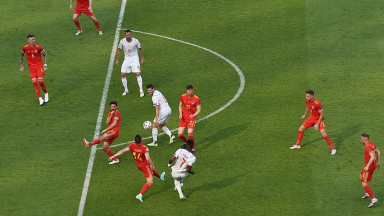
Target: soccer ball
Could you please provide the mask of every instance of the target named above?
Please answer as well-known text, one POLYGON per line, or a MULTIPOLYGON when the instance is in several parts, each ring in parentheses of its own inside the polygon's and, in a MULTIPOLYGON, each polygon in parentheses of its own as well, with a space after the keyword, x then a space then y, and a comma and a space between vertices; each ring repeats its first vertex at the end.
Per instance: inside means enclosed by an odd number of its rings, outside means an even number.
POLYGON ((143 124, 143 128, 146 130, 148 130, 152 128, 152 123, 149 121, 145 121, 143 124))

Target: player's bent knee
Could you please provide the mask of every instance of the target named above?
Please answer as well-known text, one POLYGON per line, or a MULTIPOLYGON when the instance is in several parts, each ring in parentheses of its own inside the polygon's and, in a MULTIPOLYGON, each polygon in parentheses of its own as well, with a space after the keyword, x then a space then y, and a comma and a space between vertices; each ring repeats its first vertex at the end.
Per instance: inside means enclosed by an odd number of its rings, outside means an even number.
POLYGON ((180 138, 184 136, 183 134, 178 134, 179 139, 180 138))

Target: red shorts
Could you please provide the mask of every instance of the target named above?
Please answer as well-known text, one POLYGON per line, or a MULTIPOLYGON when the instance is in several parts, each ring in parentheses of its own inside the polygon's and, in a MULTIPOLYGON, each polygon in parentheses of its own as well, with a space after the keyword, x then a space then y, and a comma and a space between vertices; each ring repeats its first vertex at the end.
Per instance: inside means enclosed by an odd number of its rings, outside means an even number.
MULTIPOLYGON (((314 126, 318 121, 318 119, 316 119, 311 116, 302 124, 305 128, 308 128, 314 126)), ((326 128, 324 122, 324 120, 322 120, 319 126, 320 131, 321 130, 326 128)))
POLYGON ((94 12, 90 12, 90 10, 88 8, 76 7, 74 13, 74 14, 78 14, 81 15, 83 13, 90 17, 94 15, 94 12))
POLYGON ((119 132, 117 132, 113 130, 110 130, 106 132, 108 136, 108 140, 107 138, 104 142, 108 142, 106 143, 111 144, 118 136, 119 138, 119 132))
POLYGON ((374 172, 375 169, 366 171, 363 169, 360 175, 360 180, 363 182, 367 183, 371 181, 372 180, 372 176, 374 172))
POLYGON ((30 76, 31 79, 36 78, 42 78, 46 75, 45 74, 44 70, 42 66, 37 66, 35 67, 31 67, 29 68, 30 76))
POLYGON ((183 117, 180 121, 179 126, 180 127, 185 127, 189 128, 194 129, 196 121, 196 119, 187 119, 183 117))
POLYGON ((150 165, 148 164, 146 165, 141 166, 139 167, 138 165, 138 169, 143 172, 146 178, 152 177, 153 176, 152 173, 152 169, 150 165))

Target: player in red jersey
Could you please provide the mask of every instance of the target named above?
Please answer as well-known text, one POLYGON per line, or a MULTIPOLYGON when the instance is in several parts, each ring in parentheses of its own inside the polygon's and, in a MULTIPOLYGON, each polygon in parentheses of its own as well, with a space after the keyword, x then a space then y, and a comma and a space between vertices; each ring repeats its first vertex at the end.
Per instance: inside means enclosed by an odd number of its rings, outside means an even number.
POLYGON ((373 194, 371 189, 368 183, 371 181, 373 173, 374 173, 375 169, 380 169, 380 152, 377 148, 375 144, 369 140, 369 135, 365 133, 364 132, 361 136, 361 142, 364 146, 365 144, 364 157, 364 167, 360 175, 360 179, 363 187, 366 192, 362 199, 366 199, 369 197, 371 198, 371 202, 368 207, 370 208, 371 207, 378 201, 373 194))
POLYGON ((47 69, 47 55, 45 51, 41 45, 35 44, 35 38, 33 34, 27 34, 28 44, 23 46, 20 57, 20 71, 23 72, 24 70, 23 61, 25 52, 27 56, 27 60, 29 68, 30 76, 35 92, 39 99, 39 103, 41 106, 45 102, 49 102, 48 92, 45 84, 43 78, 47 69), (38 84, 39 84, 45 94, 45 99, 43 100, 41 96, 40 91, 38 84), (44 66, 41 59, 41 55, 45 56, 44 57, 44 66))
POLYGON ((316 130, 320 130, 320 132, 324 139, 325 139, 331 150, 331 155, 332 155, 336 154, 336 150, 333 145, 328 135, 326 134, 324 120, 324 114, 322 105, 319 100, 317 100, 314 96, 314 92, 313 90, 310 90, 306 91, 306 104, 307 104, 305 112, 301 119, 304 119, 309 111, 310 111, 310 117, 299 127, 298 132, 297 140, 296 144, 289 148, 292 149, 299 149, 301 148, 300 144, 304 133, 304 130, 310 127, 314 126, 315 131, 316 130))
POLYGON ((135 161, 139 170, 143 172, 147 181, 143 186, 140 192, 136 197, 139 201, 143 202, 143 194, 152 186, 153 182, 153 175, 159 178, 160 178, 160 180, 164 181, 165 172, 164 172, 160 175, 155 169, 155 167, 150 157, 148 147, 142 144, 142 139, 140 135, 136 135, 135 138, 135 143, 131 143, 125 148, 121 150, 117 153, 109 158, 109 161, 113 160, 113 158, 121 155, 129 151, 131 151, 133 158, 135 161))
MULTIPOLYGON (((81 34, 82 33, 82 29, 78 20, 78 17, 83 13, 87 15, 87 16, 91 18, 98 30, 99 34, 100 35, 104 34, 103 33, 101 29, 98 21, 94 15, 94 13, 92 9, 92 0, 77 0, 76 7, 74 11, 73 18, 73 20, 78 29, 78 30, 75 35, 77 36, 81 34)), ((74 10, 73 9, 73 5, 72 5, 74 0, 70 0, 70 11, 74 10)))
MULTIPOLYGON (((91 141, 93 142, 89 142, 84 138, 83 137, 84 147, 87 148, 92 145, 94 145, 100 143, 104 141, 103 149, 106 154, 110 156, 114 154, 109 148, 111 144, 119 135, 120 126, 121 118, 120 112, 117 109, 117 102, 115 101, 111 101, 110 104, 110 111, 107 117, 106 124, 109 126, 101 132, 102 136, 101 135, 98 139, 91 141)), ((119 163, 119 160, 115 157, 113 157, 113 161, 112 161, 108 164, 115 164, 119 163)))
POLYGON ((195 140, 193 135, 193 131, 195 126, 196 121, 196 117, 201 111, 201 107, 200 98, 196 95, 194 94, 194 90, 192 85, 187 85, 186 87, 186 91, 187 93, 182 95, 180 98, 179 109, 179 117, 180 121, 178 131, 178 137, 185 143, 188 141, 184 135, 184 131, 187 126, 188 130, 188 138, 193 141, 193 147, 192 149, 194 153, 195 149, 195 140))

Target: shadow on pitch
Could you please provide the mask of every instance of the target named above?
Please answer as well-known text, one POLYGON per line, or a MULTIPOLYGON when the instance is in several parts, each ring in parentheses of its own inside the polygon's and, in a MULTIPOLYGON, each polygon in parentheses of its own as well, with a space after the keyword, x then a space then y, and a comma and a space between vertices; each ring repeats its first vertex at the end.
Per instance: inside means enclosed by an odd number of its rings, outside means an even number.
MULTIPOLYGON (((349 125, 349 126, 338 130, 333 132, 329 134, 327 133, 331 139, 334 144, 335 148, 337 149, 341 148, 344 143, 343 142, 348 138, 356 135, 357 134, 361 132, 361 126, 359 125, 349 125)), ((319 136, 319 138, 312 140, 308 142, 303 143, 302 147, 303 146, 311 145, 312 144, 322 140, 325 142, 324 137, 323 139, 319 131, 316 131, 319 136)), ((305 138, 305 132, 304 134, 303 141, 305 138)), ((311 129, 306 129, 309 130, 311 129)))

